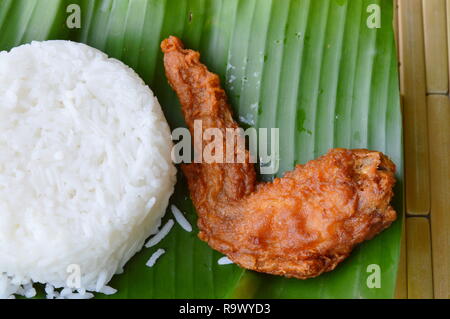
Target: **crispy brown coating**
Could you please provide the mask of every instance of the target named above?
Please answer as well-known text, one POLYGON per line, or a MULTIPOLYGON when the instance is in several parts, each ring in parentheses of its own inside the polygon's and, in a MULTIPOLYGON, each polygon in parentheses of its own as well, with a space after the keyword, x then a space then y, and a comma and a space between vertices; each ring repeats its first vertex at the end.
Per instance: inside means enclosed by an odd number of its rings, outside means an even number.
MULTIPOLYGON (((395 165, 379 151, 334 149, 327 154, 304 165, 299 165, 292 171, 270 183, 257 183, 254 166, 249 161, 249 153, 245 150, 245 163, 200 163, 183 165, 182 169, 187 179, 191 197, 198 213, 199 237, 215 249, 225 254, 235 263, 245 268, 261 272, 305 279, 317 276, 324 272, 332 270, 349 255, 354 246, 374 236, 389 226, 396 218, 396 213, 389 204, 393 194, 395 165)), ((237 128, 224 91, 220 86, 219 78, 199 62, 200 53, 184 49, 181 41, 174 36, 162 41, 166 74, 170 84, 179 97, 188 128, 194 133, 194 120, 202 120, 204 128, 220 128, 224 133, 226 128, 237 128)), ((202 151, 203 145, 193 145, 197 151, 202 151)), ((233 152, 240 152, 236 146, 233 152)))

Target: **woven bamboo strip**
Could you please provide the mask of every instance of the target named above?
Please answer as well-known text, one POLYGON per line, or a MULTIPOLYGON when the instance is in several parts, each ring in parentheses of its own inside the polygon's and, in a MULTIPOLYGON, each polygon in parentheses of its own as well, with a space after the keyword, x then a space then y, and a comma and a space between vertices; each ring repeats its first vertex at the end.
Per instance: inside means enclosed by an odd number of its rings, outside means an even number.
POLYGON ((446 0, 423 0, 424 37, 425 43, 426 77, 428 93, 437 93, 446 94, 448 91, 448 61, 447 52, 446 11, 446 0))
POLYGON ((434 293, 436 298, 450 298, 450 105, 448 96, 436 96, 428 96, 428 114, 430 145, 430 174, 431 196, 431 220, 433 263, 434 293))
POLYGON ((428 214, 430 205, 429 188, 429 173, 427 127, 425 67, 422 14, 422 0, 399 0, 399 16, 400 68, 402 83, 404 110, 405 171, 406 193, 406 209, 408 215, 421 215, 428 214))
POLYGON ((428 218, 422 217, 410 217, 406 219, 406 241, 407 253, 408 299, 426 299, 433 298, 433 282, 431 249, 430 226, 428 218))

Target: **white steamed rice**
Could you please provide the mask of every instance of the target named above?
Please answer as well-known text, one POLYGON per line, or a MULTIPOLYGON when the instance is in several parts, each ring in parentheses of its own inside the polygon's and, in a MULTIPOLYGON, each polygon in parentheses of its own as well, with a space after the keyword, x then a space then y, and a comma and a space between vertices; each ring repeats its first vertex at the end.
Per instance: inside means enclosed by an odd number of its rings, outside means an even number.
POLYGON ((66 41, 46 41, 20 46, 8 52, 0 52, 0 298, 11 298, 15 293, 30 296, 35 294, 33 283, 47 283, 47 297, 90 297, 89 291, 115 292, 107 284, 115 273, 120 273, 124 265, 143 245, 146 238, 157 230, 168 203, 175 181, 175 171, 170 154, 172 144, 169 129, 158 102, 152 92, 132 70, 123 64, 88 46, 66 41), (68 265, 79 265, 81 272, 81 287, 67 287, 70 274, 67 270, 68 265))
POLYGON ((174 216, 177 222, 185 231, 190 232, 192 231, 192 226, 183 214, 175 205, 171 205, 171 209, 174 216))
POLYGON ((169 219, 165 225, 151 238, 149 240, 145 245, 146 248, 148 248, 152 247, 156 245, 160 242, 168 235, 174 224, 174 221, 171 219, 169 219))
POLYGON ((225 257, 221 257, 218 261, 218 265, 223 265, 234 264, 233 261, 231 261, 228 257, 224 256, 225 257))
POLYGON ((165 250, 160 248, 160 249, 153 253, 149 259, 146 264, 147 267, 153 267, 158 259, 165 253, 165 250))

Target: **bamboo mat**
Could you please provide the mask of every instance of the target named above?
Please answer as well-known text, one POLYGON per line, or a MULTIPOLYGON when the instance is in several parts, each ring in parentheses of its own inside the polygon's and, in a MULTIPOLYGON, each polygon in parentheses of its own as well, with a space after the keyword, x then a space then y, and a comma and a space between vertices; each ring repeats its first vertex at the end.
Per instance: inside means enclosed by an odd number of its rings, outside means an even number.
POLYGON ((399 54, 401 90, 404 123, 405 193, 406 217, 404 235, 402 242, 402 256, 399 271, 396 298, 450 298, 450 110, 449 87, 450 0, 394 0, 396 9, 395 28, 399 54))

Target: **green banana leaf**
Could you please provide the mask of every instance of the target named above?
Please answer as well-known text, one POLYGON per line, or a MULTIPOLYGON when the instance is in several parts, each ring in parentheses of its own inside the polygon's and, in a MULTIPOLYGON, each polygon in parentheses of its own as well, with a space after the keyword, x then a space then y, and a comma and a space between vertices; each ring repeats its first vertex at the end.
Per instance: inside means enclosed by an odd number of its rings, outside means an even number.
MULTIPOLYGON (((334 271, 310 280, 288 279, 246 271, 234 265, 218 265, 217 261, 221 256, 196 237, 197 229, 188 234, 177 225, 157 247, 142 250, 128 264, 123 274, 115 276, 110 285, 120 290, 113 298, 392 298, 394 293, 399 256, 403 205, 403 178, 402 125, 399 97, 397 62, 392 24, 393 14, 393 1, 385 0, 0 0, 0 51, 34 40, 66 39, 89 44, 124 62, 134 69, 154 91, 172 128, 185 126, 177 98, 166 82, 159 45, 161 40, 170 35, 176 35, 183 39, 187 47, 201 51, 203 63, 220 76, 239 121, 244 126, 280 128, 280 176, 295 165, 318 157, 333 147, 368 148, 386 152, 398 166, 397 183, 394 202, 399 218, 390 228, 372 240, 361 245, 334 271), (66 23, 73 11, 67 9, 70 4, 78 4, 81 10, 81 28, 69 29, 66 23), (367 7, 376 3, 381 9, 381 28, 368 28, 367 21, 371 14, 367 7), (372 289, 367 284, 372 264, 379 265, 381 272, 381 287, 372 289), (158 247, 167 251, 153 268, 146 267, 145 262, 158 247)), ((179 174, 175 194, 170 201, 184 211, 192 224, 196 224, 196 216, 183 176, 179 174)))

